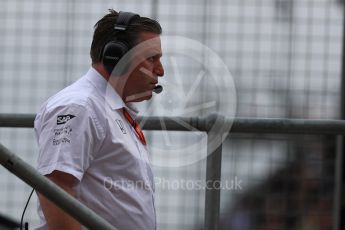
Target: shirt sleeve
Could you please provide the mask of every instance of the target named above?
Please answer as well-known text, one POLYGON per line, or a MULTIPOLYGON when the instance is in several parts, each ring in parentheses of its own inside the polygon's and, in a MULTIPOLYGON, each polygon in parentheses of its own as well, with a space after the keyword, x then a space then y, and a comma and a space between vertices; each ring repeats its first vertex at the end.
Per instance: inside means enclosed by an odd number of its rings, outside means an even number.
POLYGON ((62 106, 47 110, 47 108, 37 115, 35 122, 35 130, 39 148, 39 155, 37 165, 37 169, 41 174, 45 175, 49 174, 55 170, 61 171, 72 175, 80 181, 91 162, 98 143, 100 140, 100 133, 96 124, 89 110, 84 106, 73 104, 62 106))

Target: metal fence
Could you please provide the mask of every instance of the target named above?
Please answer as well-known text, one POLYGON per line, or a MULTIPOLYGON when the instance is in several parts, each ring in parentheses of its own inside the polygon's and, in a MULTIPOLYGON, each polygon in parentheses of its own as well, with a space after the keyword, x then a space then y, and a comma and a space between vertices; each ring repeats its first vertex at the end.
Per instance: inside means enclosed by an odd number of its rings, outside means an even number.
MULTIPOLYGON (((236 90, 236 117, 322 119, 341 119, 341 79, 343 35, 343 2, 339 0, 193 0, 189 1, 171 0, 146 2, 133 0, 126 1, 108 0, 100 1, 2 0, 0 10, 0 111, 23 118, 18 113, 36 113, 41 103, 48 97, 77 79, 87 70, 89 61, 88 55, 94 23, 110 8, 117 10, 132 11, 158 19, 161 23, 165 35, 176 35, 195 40, 214 51, 231 71, 236 90)), ((221 180, 236 183, 236 178, 242 181, 242 189, 231 188, 220 190, 220 210, 221 224, 232 229, 268 229, 270 224, 282 229, 327 229, 336 228, 337 199, 336 167, 341 155, 336 155, 339 143, 332 137, 342 129, 325 134, 326 127, 315 130, 307 123, 286 123, 280 119, 271 121, 281 125, 274 130, 272 126, 265 126, 265 120, 238 120, 233 124, 232 131, 236 131, 239 124, 244 133, 230 133, 223 145, 221 180), (266 133, 280 131, 303 126, 303 133, 290 135, 266 133)), ((163 182, 196 181, 206 181, 207 161, 201 157, 207 154, 205 135, 194 131, 190 132, 174 131, 164 132, 147 130, 146 134, 153 145, 152 156, 156 178, 161 184, 157 186, 157 212, 159 229, 192 229, 203 228, 204 214, 208 207, 205 203, 205 189, 187 189, 163 186, 163 182), (193 149, 203 160, 178 167, 186 160, 190 143, 199 143, 193 149), (179 150, 162 155, 160 149, 172 147, 179 150)), ((225 79, 206 75, 200 79, 200 65, 188 65, 192 60, 164 54, 162 63, 166 66, 165 87, 160 99, 143 106, 143 116, 173 116, 190 117, 205 116, 217 111, 228 117, 227 106, 230 102, 229 89, 218 83, 225 79), (185 113, 182 101, 189 90, 197 88, 187 107, 199 108, 185 113), (203 108, 203 104, 214 101, 215 106, 203 108), (146 109, 152 105, 154 111, 146 109), (199 86, 192 85, 199 80, 199 86), (225 103, 219 103, 222 97, 225 103)), ((0 168, 0 212, 18 218, 28 196, 30 188, 0 168)), ((32 129, 10 129, 22 119, 15 119, 12 124, 0 129, 0 141, 34 167, 37 149, 32 129)), ((27 217, 31 224, 37 223, 34 198, 29 206, 27 217)), ((206 70, 207 56, 201 51, 201 65, 206 70)))
MULTIPOLYGON (((222 145, 220 140, 218 147, 210 152, 211 139, 213 134, 221 139, 224 133, 220 130, 212 133, 212 126, 218 118, 224 119, 224 126, 229 123, 234 124, 231 133, 289 134, 308 135, 333 135, 329 139, 336 143, 335 136, 345 134, 345 121, 333 120, 261 119, 226 118, 219 115, 213 115, 206 118, 176 118, 172 117, 160 118, 139 118, 139 120, 147 120, 143 128, 147 130, 161 130, 160 120, 164 121, 166 130, 190 131, 180 124, 181 120, 200 131, 206 131, 208 135, 206 169, 205 182, 211 182, 213 188, 204 187, 205 195, 204 223, 198 223, 205 229, 256 229, 260 228, 267 229, 271 228, 288 229, 318 227, 322 229, 339 228, 341 213, 341 208, 342 193, 341 189, 342 179, 342 165, 338 164, 335 168, 334 158, 341 162, 342 149, 338 149, 338 154, 327 159, 308 160, 294 156, 290 162, 283 162, 283 167, 274 170, 274 175, 261 182, 251 186, 246 192, 241 194, 240 200, 231 205, 230 211, 226 212, 221 217, 220 213, 221 207, 220 202, 222 187, 227 178, 221 177, 222 165, 222 145), (300 223, 300 221, 309 217, 302 212, 313 211, 312 217, 320 220, 315 223, 300 223), (236 215, 246 210, 247 218, 236 215), (316 171, 321 170, 319 174, 315 174, 315 167, 317 167, 316 171), (253 217, 249 210, 258 216, 253 217), (254 194, 260 191, 266 194, 254 194), (300 200, 293 201, 300 196, 300 200), (308 169, 303 168, 310 164, 308 169)), ((53 187, 51 187, 21 160, 3 147, 1 147, 0 163, 24 181, 47 196, 87 226, 93 228, 101 226, 105 229, 112 229, 106 223, 98 219, 97 215, 88 211, 85 207, 81 207, 72 200, 66 198, 53 187)), ((0 127, 33 127, 34 115, 1 114, 0 119, 0 127)), ((314 150, 318 151, 322 155, 327 154, 331 155, 335 154, 334 144, 323 149, 319 143, 314 150)), ((314 146, 317 139, 304 137, 303 142, 310 141, 314 146)), ((232 190, 234 185, 227 184, 226 190, 232 190)), ((303 143, 303 148, 310 148, 309 144, 303 143)), ((317 158, 318 154, 313 151, 312 156, 317 158)), ((295 152, 299 154, 303 153, 304 149, 295 152)), ((342 144, 341 135, 337 143, 342 144)), ((243 189, 239 182, 239 189, 243 189)))

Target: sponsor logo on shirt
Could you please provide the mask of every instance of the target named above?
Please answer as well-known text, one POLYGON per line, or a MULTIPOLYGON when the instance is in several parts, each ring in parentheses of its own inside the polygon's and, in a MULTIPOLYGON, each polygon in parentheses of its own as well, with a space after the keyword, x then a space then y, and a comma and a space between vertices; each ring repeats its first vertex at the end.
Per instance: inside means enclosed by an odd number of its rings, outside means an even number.
POLYGON ((53 138, 53 144, 54 146, 67 143, 71 143, 70 137, 72 133, 72 128, 69 126, 71 125, 67 125, 61 128, 57 128, 53 130, 54 137, 53 138))
POLYGON ((117 124, 121 130, 123 134, 126 134, 126 129, 125 131, 124 125, 122 121, 118 119, 115 120, 117 124))
POLYGON ((64 138, 58 139, 53 139, 53 144, 54 146, 59 145, 65 143, 70 143, 70 139, 69 139, 65 137, 64 138))
POLYGON ((66 135, 70 136, 72 132, 72 127, 71 129, 70 125, 68 125, 66 126, 61 128, 57 128, 53 130, 55 137, 57 137, 61 135, 66 135))
POLYGON ((66 122, 74 118, 76 116, 69 114, 65 115, 61 115, 57 116, 57 125, 65 124, 66 122))

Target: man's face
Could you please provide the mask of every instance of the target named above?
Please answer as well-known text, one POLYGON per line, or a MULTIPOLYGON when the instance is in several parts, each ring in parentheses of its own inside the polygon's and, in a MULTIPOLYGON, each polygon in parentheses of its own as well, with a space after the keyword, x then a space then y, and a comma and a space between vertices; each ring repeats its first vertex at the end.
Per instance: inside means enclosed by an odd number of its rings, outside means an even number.
POLYGON ((132 64, 132 70, 127 79, 124 89, 125 101, 128 102, 137 102, 150 99, 152 96, 152 91, 155 87, 158 82, 158 77, 163 76, 164 74, 164 69, 160 60, 162 55, 161 44, 160 38, 158 34, 148 32, 140 33, 139 42, 138 46, 141 47, 133 53, 134 56, 131 62, 132 64))

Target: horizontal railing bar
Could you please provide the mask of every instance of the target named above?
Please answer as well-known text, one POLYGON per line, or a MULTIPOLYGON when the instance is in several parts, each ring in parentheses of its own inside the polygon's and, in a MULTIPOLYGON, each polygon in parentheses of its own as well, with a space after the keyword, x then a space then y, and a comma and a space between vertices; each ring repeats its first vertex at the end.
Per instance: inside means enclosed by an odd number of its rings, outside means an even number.
POLYGON ((261 118, 236 118, 234 121, 230 133, 261 133, 284 134, 311 134, 315 135, 319 134, 326 135, 328 134, 335 135, 345 134, 345 120, 331 120, 325 119, 321 120, 313 119, 283 119, 261 118))
MULTIPOLYGON (((328 135, 326 134, 334 135, 345 134, 345 120, 331 120, 325 119, 321 120, 313 119, 288 119, 280 118, 282 119, 272 118, 235 118, 233 119, 225 117, 224 122, 233 124, 230 130, 231 133, 260 133, 283 134, 312 134, 314 135, 319 134, 328 135)), ((182 131, 195 131, 195 129, 202 131, 207 131, 216 117, 212 115, 208 117, 139 117, 138 119, 145 130, 159 130, 182 131), (165 124, 163 128, 161 124, 165 124)), ((32 128, 34 124, 35 114, 0 114, 0 127, 27 128, 32 128)))
POLYGON ((36 115, 34 114, 0 114, 0 127, 4 127, 21 128, 33 128, 34 126, 34 120, 36 115))

